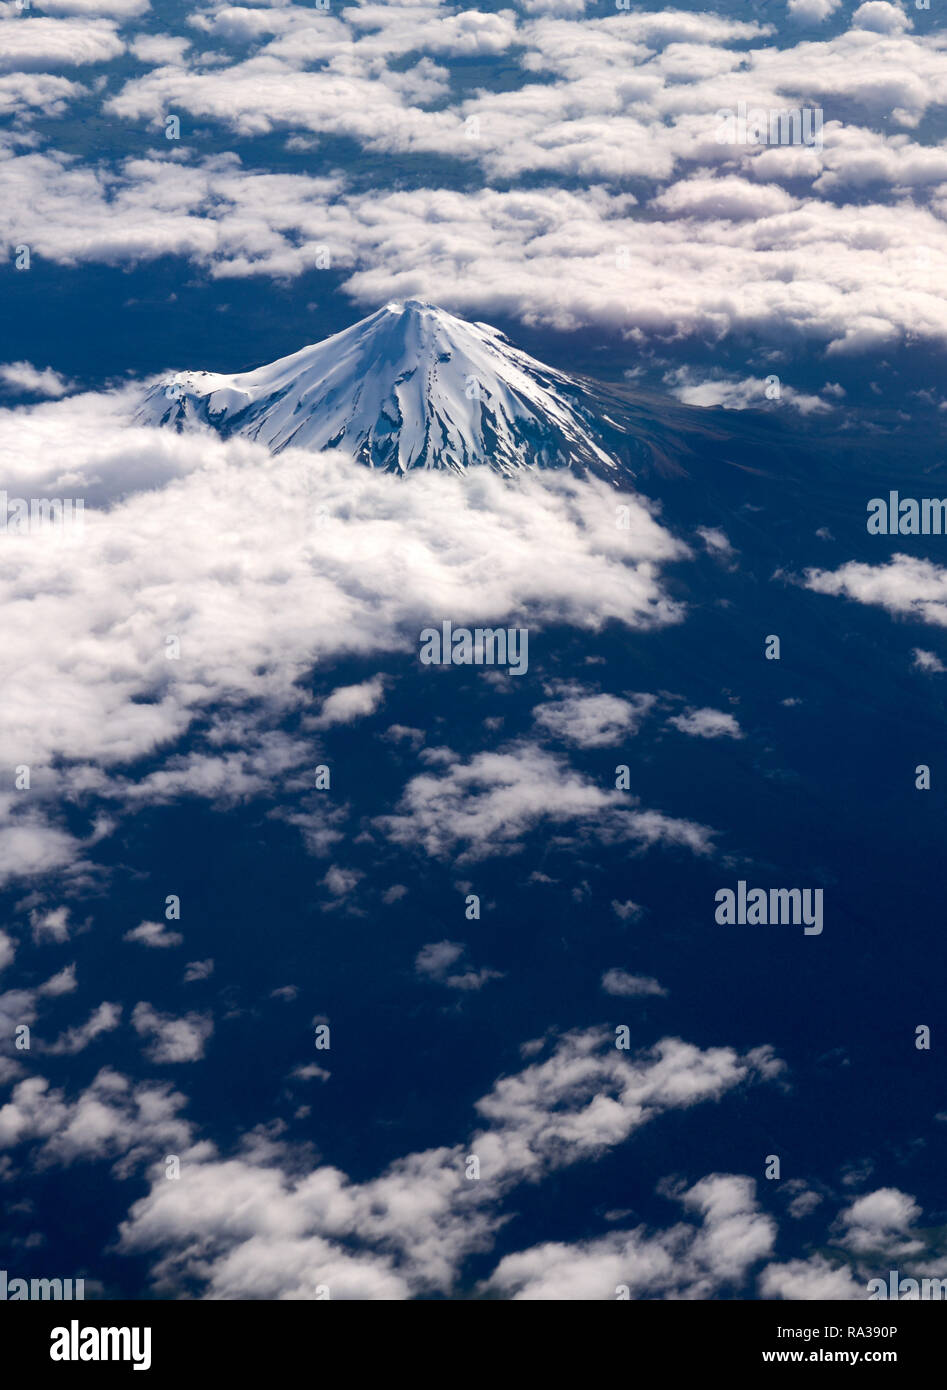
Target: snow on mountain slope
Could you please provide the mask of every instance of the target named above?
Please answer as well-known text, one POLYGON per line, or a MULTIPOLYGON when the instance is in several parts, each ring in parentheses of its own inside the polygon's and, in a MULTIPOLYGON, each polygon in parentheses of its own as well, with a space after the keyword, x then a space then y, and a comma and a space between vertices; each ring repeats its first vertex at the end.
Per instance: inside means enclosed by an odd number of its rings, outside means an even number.
POLYGON ((489 463, 506 474, 524 466, 577 465, 614 478, 620 464, 601 444, 602 418, 574 381, 511 346, 497 329, 482 323, 469 323, 434 306, 413 300, 390 304, 337 335, 256 370, 233 375, 183 371, 152 385, 136 418, 139 423, 183 427, 199 421, 225 434, 238 433, 260 441, 275 452, 289 446, 318 450, 339 447, 373 468, 402 472, 415 467, 462 469, 473 463, 489 463))

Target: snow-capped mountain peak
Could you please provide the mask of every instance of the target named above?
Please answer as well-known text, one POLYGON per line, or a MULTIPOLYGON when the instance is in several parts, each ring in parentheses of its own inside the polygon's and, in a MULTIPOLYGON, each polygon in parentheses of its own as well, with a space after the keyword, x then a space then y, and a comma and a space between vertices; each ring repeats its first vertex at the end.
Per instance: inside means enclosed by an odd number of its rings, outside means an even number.
POLYGON ((140 423, 184 426, 201 421, 225 434, 239 433, 262 442, 275 452, 292 445, 316 451, 339 447, 372 467, 403 472, 418 466, 461 470, 474 463, 488 463, 507 473, 526 466, 574 465, 614 474, 619 464, 599 441, 598 415, 576 382, 510 345, 498 330, 485 323, 470 323, 428 303, 395 300, 342 332, 261 368, 231 375, 197 371, 180 372, 151 386, 137 417, 140 423))

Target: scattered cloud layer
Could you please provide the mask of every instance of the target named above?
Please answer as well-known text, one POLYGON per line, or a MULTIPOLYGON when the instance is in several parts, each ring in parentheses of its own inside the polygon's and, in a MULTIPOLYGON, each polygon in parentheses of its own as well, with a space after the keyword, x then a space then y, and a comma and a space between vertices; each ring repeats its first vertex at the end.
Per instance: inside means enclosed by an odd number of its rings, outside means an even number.
MULTIPOLYGON (((169 254, 188 257, 216 276, 297 276, 330 259, 349 294, 364 306, 396 296, 419 296, 478 318, 501 313, 565 328, 590 324, 648 341, 759 335, 783 351, 810 343, 832 355, 886 349, 909 337, 947 341, 946 154, 923 123, 947 98, 947 39, 917 32, 906 9, 877 0, 859 6, 839 33, 817 27, 839 9, 831 0, 792 0, 789 29, 705 13, 628 11, 596 17, 569 0, 486 14, 442 4, 371 6, 328 12, 293 4, 262 8, 213 4, 190 16, 179 34, 128 33, 137 0, 114 0, 107 12, 74 0, 49 16, 3 20, 9 86, 0 85, 0 106, 57 116, 87 91, 60 73, 61 65, 108 64, 128 46, 147 70, 110 82, 98 99, 106 119, 153 136, 152 152, 116 160, 76 159, 52 140, 5 144, 0 161, 0 237, 64 264, 98 261, 122 265, 169 254), (275 132, 300 156, 341 135, 414 171, 397 189, 360 191, 343 173, 265 172, 239 154, 244 141, 275 132), (790 144, 739 143, 720 138, 722 113, 735 111, 821 110, 820 141, 790 144), (519 83, 458 88, 450 60, 471 56, 519 70, 519 83), (431 155, 477 174, 469 186, 418 178, 414 161, 431 155), (234 149, 201 155, 206 130, 221 132, 234 149), (181 141, 164 140, 169 114, 181 121, 181 141)), ((724 404, 755 397, 759 377, 733 383, 724 404)), ((789 391, 785 399, 802 411, 824 409, 818 397, 789 391)))
MULTIPOLYGON (((476 1106, 482 1125, 466 1142, 407 1155, 374 1179, 356 1184, 334 1167, 298 1168, 289 1149, 270 1143, 250 1144, 244 1156, 190 1162, 177 1183, 157 1176, 148 1195, 134 1204, 121 1232, 121 1250, 152 1256, 157 1290, 168 1293, 195 1279, 206 1295, 221 1298, 310 1298, 327 1285, 333 1299, 397 1299, 452 1289, 468 1255, 491 1248, 501 1217, 501 1204, 519 1185, 605 1153, 664 1112, 719 1099, 735 1088, 778 1075, 779 1066, 765 1049, 742 1057, 727 1049, 701 1049, 667 1038, 649 1052, 630 1057, 620 1054, 602 1032, 591 1030, 564 1035, 547 1058, 499 1080, 476 1106), (479 1177, 468 1177, 470 1155, 478 1159, 479 1177)), ((704 1191, 690 1199, 697 1210, 726 1207, 725 1195, 704 1191)), ((724 1240, 718 1236, 719 1261, 725 1261, 724 1240)), ((734 1269, 747 1256, 730 1255, 734 1269)))
MULTIPOLYGON (((373 713, 385 695, 381 676, 313 693, 304 677, 346 657, 387 656, 416 664, 420 630, 448 614, 456 625, 526 625, 535 644, 547 624, 562 623, 593 631, 609 620, 644 629, 681 621, 684 611, 662 589, 661 566, 689 555, 638 498, 560 472, 529 473, 511 482, 482 467, 461 478, 431 471, 401 479, 373 472, 338 456, 286 451, 276 459, 249 441, 129 427, 132 392, 113 396, 85 396, 0 413, 0 460, 10 495, 85 499, 82 524, 2 537, 0 579, 9 667, 0 755, 10 767, 29 768, 30 790, 0 795, 0 846, 6 874, 44 872, 82 862, 121 808, 197 795, 222 803, 266 794, 280 779, 316 765, 321 731, 373 713), (90 828, 81 840, 61 822, 68 800, 82 801, 90 828), (128 777, 123 769, 145 756, 159 761, 145 776, 128 777), (179 742, 209 716, 213 726, 182 753, 179 742), (618 499, 630 508, 627 529, 613 524, 618 499), (273 727, 272 714, 299 721, 298 731, 273 727)), ((703 831, 633 813, 625 800, 628 833, 644 840, 678 836, 696 845, 703 831)), ((544 772, 563 773, 551 757, 511 755, 510 799, 531 780, 539 797, 544 772)), ((604 797, 572 778, 576 812, 604 797)), ((443 668, 425 668, 432 682, 444 679, 443 668)), ((314 845, 327 828, 311 826, 314 845)), ((508 842, 521 816, 512 813, 508 842)), ((460 806, 459 773, 452 803, 460 806)))

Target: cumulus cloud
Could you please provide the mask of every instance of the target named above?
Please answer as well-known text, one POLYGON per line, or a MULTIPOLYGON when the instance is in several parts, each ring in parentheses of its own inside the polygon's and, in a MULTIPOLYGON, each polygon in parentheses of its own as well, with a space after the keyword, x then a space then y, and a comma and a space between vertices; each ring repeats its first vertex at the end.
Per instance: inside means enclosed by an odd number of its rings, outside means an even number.
POLYGON ((150 9, 150 0, 42 0, 40 7, 45 14, 56 16, 85 16, 127 19, 140 17, 150 9))
POLYGON ((728 560, 735 554, 732 545, 728 537, 720 528, 698 527, 695 532, 703 542, 708 553, 716 556, 722 560, 728 560))
POLYGON ((311 727, 321 729, 337 724, 347 724, 373 713, 379 708, 384 694, 385 682, 383 676, 378 675, 356 685, 336 688, 324 701, 318 717, 308 721, 311 727))
POLYGON ((852 19, 853 27, 884 34, 899 34, 912 27, 912 22, 905 12, 901 4, 888 3, 887 0, 867 0, 855 10, 852 19))
POLYGON ((518 8, 528 14, 547 14, 571 16, 579 16, 585 13, 587 0, 516 0, 518 8))
POLYGON ((643 907, 635 903, 630 899, 623 902, 614 899, 611 904, 613 910, 620 920, 625 921, 633 921, 638 919, 645 911, 643 907))
POLYGON ((859 1256, 869 1255, 894 1259, 918 1254, 924 1247, 912 1229, 921 1214, 918 1204, 912 1197, 894 1188, 882 1188, 857 1199, 841 1213, 836 1226, 842 1228, 838 1243, 859 1256))
POLYGON ((465 949, 462 944, 446 940, 436 943, 431 943, 423 947, 416 957, 415 968, 418 973, 436 979, 442 979, 449 968, 459 960, 465 949))
POLYGON ((712 832, 705 826, 641 808, 627 792, 596 785, 570 768, 562 759, 532 744, 521 743, 499 752, 480 753, 465 762, 449 750, 443 750, 440 772, 418 774, 408 782, 395 813, 378 818, 377 825, 397 844, 421 847, 434 858, 451 854, 459 864, 495 855, 512 854, 521 851, 525 836, 539 826, 573 826, 573 834, 606 842, 627 841, 642 849, 658 845, 683 847, 698 855, 710 850, 712 832))
POLYGON ((90 1014, 90 1018, 83 1024, 69 1029, 45 1050, 52 1054, 74 1055, 82 1051, 101 1034, 112 1031, 120 1025, 122 1009, 119 1004, 104 1002, 90 1014))
POLYGON ((214 970, 214 960, 209 958, 204 960, 189 962, 186 967, 183 979, 183 983, 192 983, 209 978, 214 970))
POLYGON ((762 1297, 786 1299, 796 1301, 819 1300, 854 1300, 866 1296, 864 1284, 860 1285, 846 1265, 834 1265, 823 1256, 818 1255, 805 1259, 797 1259, 767 1267, 760 1276, 759 1287, 762 1297))
POLYGON ((583 748, 612 746, 637 732, 641 722, 656 702, 656 697, 648 694, 636 694, 628 698, 590 692, 580 684, 573 682, 558 682, 546 687, 546 693, 557 697, 553 702, 541 704, 533 710, 534 720, 541 730, 561 741, 583 748))
POLYGON ((180 36, 142 34, 137 36, 128 44, 134 56, 144 63, 158 65, 181 63, 190 44, 189 40, 180 36))
POLYGON ((669 992, 661 986, 658 981, 650 977, 635 975, 620 968, 611 968, 603 974, 601 983, 604 991, 609 994, 620 997, 664 997, 669 992))
POLYGON ((459 965, 467 949, 462 944, 445 940, 426 945, 418 952, 415 962, 416 974, 453 989, 477 991, 492 979, 502 978, 500 973, 486 968, 477 970, 459 965))
POLYGON ((64 968, 39 987, 37 993, 41 995, 55 997, 71 993, 77 988, 76 971, 75 963, 64 968))
POLYGON ((790 1216, 796 1219, 803 1219, 809 1215, 821 1204, 823 1199, 821 1195, 809 1188, 803 1180, 791 1180, 786 1185, 787 1193, 793 1193, 787 1209, 790 1216))
MULTIPOLYGON (((134 1204, 121 1230, 120 1248, 129 1254, 153 1254, 155 1287, 166 1294, 194 1279, 210 1297, 303 1298, 328 1284, 332 1299, 398 1299, 452 1289, 469 1254, 490 1249, 500 1220, 498 1199, 559 1169, 596 1158, 663 1113, 718 1099, 738 1086, 776 1075, 779 1067, 766 1049, 741 1056, 726 1048, 702 1051, 676 1039, 665 1039, 649 1051, 630 1058, 620 1055, 606 1034, 593 1030, 564 1035, 547 1058, 499 1080, 476 1107, 483 1125, 467 1141, 399 1158, 377 1178, 357 1183, 335 1168, 300 1169, 290 1151, 268 1142, 234 1158, 189 1162, 187 1181, 169 1183, 157 1175, 149 1193, 134 1204), (473 1153, 479 1158, 481 1182, 466 1181, 466 1158, 473 1153)), ((744 1259, 735 1230, 751 1203, 748 1195, 725 1191, 712 1181, 684 1201, 713 1216, 718 1269, 736 1271, 744 1259), (731 1220, 730 1237, 721 1239, 719 1226, 731 1220)))
POLYGON ((38 112, 49 118, 58 118, 65 114, 70 102, 85 94, 86 88, 81 84, 53 74, 30 72, 0 73, 0 116, 17 116, 27 121, 38 112))
POLYGON ((181 933, 168 928, 167 922, 161 921, 143 921, 139 926, 126 932, 123 936, 123 940, 140 944, 150 948, 167 948, 180 945, 184 939, 181 933))
POLYGON ((739 410, 764 407, 775 402, 787 404, 804 415, 830 410, 832 405, 819 396, 797 391, 774 375, 767 377, 740 377, 719 372, 709 377, 702 377, 687 365, 666 373, 665 381, 676 398, 689 405, 739 410))
POLYGON ((41 910, 33 909, 30 914, 30 923, 33 942, 38 945, 46 941, 62 943, 69 939, 70 930, 69 921, 70 909, 64 905, 53 909, 41 910))
POLYGON ((777 1232, 773 1220, 759 1210, 752 1179, 715 1173, 674 1194, 688 1212, 699 1218, 699 1224, 681 1223, 657 1234, 642 1227, 572 1244, 548 1243, 504 1257, 483 1285, 485 1290, 516 1301, 614 1300, 621 1289, 629 1297, 708 1299, 728 1288, 739 1287, 752 1265, 770 1253, 777 1232))
POLYGON ((810 569, 805 572, 804 586, 818 593, 848 598, 860 603, 881 607, 891 613, 938 626, 947 625, 947 570, 930 561, 903 554, 894 554, 887 564, 879 565, 850 561, 835 571, 810 569))
POLYGON ((137 1165, 172 1151, 181 1156, 191 1147, 191 1129, 178 1113, 186 1103, 185 1097, 165 1084, 135 1083, 111 1068, 104 1068, 74 1100, 68 1100, 62 1090, 52 1088, 45 1078, 34 1075, 16 1084, 8 1102, 0 1108, 0 1150, 30 1145, 35 1167, 66 1166, 79 1159, 114 1162, 117 1177, 125 1176, 137 1165))
POLYGON ((689 709, 684 713, 670 718, 667 722, 684 734, 710 739, 722 737, 737 739, 744 737, 739 725, 733 716, 728 713, 710 708, 689 709))
MULTIPOLYGON (((34 988, 8 988, 0 994, 0 1035, 9 1038, 19 1037, 17 1030, 23 1026, 32 1028, 43 1011, 77 989, 76 966, 70 964, 34 988)), ((107 1003, 94 1013, 88 1023, 63 1035, 57 1044, 50 1046, 40 1043, 40 1050, 69 1052, 79 1050, 98 1033, 114 1026, 111 1011, 116 1007, 107 1003)), ((5 1084, 22 1074, 23 1067, 18 1057, 0 1056, 0 1078, 5 1084)), ((6 932, 0 932, 0 972, 12 964, 16 948, 13 940, 6 932)))
POLYGON ((841 0, 788 0, 787 10, 790 16, 794 19, 808 23, 821 23, 836 11, 841 4, 841 0))
POLYGON ((178 1017, 158 1012, 145 1002, 138 1002, 132 1013, 132 1023, 138 1035, 150 1039, 146 1049, 147 1058, 156 1064, 193 1062, 203 1057, 206 1043, 214 1030, 211 1015, 192 1013, 178 1017))
POLYGON ((6 884, 14 880, 58 873, 79 875, 88 862, 85 858, 86 842, 75 837, 58 823, 62 811, 52 808, 43 813, 38 806, 24 809, 21 798, 0 794, 0 884, 6 884))
POLYGON ((0 71, 56 70, 60 68, 107 62, 123 52, 124 44, 117 34, 115 23, 103 18, 62 19, 32 15, 27 21, 3 22, 3 43, 0 49, 0 71))
POLYGON ((337 865, 331 865, 324 876, 323 883, 334 898, 345 898, 351 894, 359 882, 364 876, 360 871, 347 869, 337 865))
POLYGON ((914 668, 930 673, 942 673, 947 669, 935 653, 919 648, 913 648, 912 655, 914 668))
POLYGON ((889 1270, 895 1267, 903 1278, 941 1277, 944 1244, 941 1232, 920 1226, 922 1210, 914 1198, 896 1188, 881 1188, 858 1197, 838 1214, 829 1231, 829 1242, 839 1250, 833 1259, 828 1252, 770 1265, 760 1275, 759 1286, 762 1297, 802 1300, 836 1299, 867 1300, 872 1294, 869 1281, 880 1277, 888 1286, 889 1270))

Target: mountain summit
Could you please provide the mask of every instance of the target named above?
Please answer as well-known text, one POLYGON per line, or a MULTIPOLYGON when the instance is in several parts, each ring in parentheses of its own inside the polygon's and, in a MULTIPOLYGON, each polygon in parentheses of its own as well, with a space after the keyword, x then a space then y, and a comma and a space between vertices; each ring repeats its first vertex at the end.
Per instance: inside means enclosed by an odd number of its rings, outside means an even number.
POLYGON ((139 423, 185 427, 196 422, 211 426, 224 435, 237 433, 259 441, 275 452, 290 446, 314 450, 340 448, 372 467, 396 472, 418 467, 464 470, 469 464, 488 463, 506 474, 527 466, 573 465, 616 478, 621 465, 602 444, 602 414, 580 384, 510 345, 498 330, 484 323, 470 323, 429 304, 412 300, 390 303, 344 331, 268 365, 234 375, 185 370, 151 386, 136 419, 139 423))

